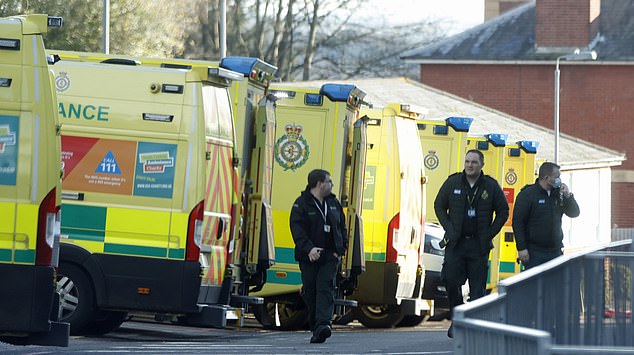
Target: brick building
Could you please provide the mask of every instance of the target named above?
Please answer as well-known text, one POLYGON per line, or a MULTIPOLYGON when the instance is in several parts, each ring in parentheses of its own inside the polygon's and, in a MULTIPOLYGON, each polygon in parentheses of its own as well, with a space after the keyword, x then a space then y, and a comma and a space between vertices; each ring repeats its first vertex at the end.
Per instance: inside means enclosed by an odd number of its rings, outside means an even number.
MULTIPOLYGON (((556 58, 572 53, 574 49, 595 50, 598 54, 598 60, 592 62, 560 61, 560 131, 629 155, 634 155, 634 139, 630 138, 634 110, 634 0, 537 0, 519 4, 515 1, 487 0, 487 6, 499 5, 497 10, 501 15, 469 30, 433 44, 403 53, 400 58, 420 65, 420 79, 423 83, 549 128, 554 126, 554 71, 556 58), (510 9, 504 13, 502 2, 510 9)), ((614 168, 612 174, 612 224, 621 227, 634 227, 634 160, 626 160, 622 166, 614 168)))

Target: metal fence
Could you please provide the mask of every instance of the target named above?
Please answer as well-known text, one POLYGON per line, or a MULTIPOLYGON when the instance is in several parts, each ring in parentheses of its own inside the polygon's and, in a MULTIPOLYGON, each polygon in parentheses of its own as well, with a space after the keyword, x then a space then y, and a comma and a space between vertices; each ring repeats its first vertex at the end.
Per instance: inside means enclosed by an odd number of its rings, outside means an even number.
POLYGON ((634 329, 631 312, 634 295, 634 251, 631 240, 623 240, 595 250, 573 255, 566 255, 502 281, 498 284, 498 292, 458 307, 454 311, 454 354, 514 354, 634 354, 634 329))

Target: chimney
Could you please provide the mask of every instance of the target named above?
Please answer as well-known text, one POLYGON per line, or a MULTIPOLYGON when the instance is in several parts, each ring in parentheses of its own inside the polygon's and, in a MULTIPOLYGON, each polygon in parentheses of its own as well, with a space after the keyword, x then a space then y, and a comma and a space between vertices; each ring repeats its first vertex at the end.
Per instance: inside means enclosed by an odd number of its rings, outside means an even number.
POLYGON ((595 37, 598 34, 601 3, 601 0, 536 0, 536 16, 535 37, 537 50, 551 50, 575 48, 587 48, 589 44, 595 37))

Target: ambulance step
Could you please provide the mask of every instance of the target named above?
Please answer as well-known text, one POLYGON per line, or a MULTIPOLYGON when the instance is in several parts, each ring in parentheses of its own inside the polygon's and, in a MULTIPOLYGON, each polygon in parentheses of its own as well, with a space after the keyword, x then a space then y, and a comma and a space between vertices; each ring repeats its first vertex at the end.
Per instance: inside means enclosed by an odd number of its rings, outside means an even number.
POLYGON ((243 312, 242 308, 233 307, 225 305, 209 304, 199 304, 200 310, 198 313, 190 314, 180 318, 180 321, 190 326, 204 327, 225 328, 227 327, 227 321, 232 321, 233 325, 242 326, 243 316, 243 312))
POLYGON ((334 304, 338 306, 353 307, 358 307, 358 303, 356 300, 342 299, 335 299, 334 304))
POLYGON ((235 295, 231 295, 231 303, 234 304, 264 304, 264 298, 262 297, 255 296, 235 295))

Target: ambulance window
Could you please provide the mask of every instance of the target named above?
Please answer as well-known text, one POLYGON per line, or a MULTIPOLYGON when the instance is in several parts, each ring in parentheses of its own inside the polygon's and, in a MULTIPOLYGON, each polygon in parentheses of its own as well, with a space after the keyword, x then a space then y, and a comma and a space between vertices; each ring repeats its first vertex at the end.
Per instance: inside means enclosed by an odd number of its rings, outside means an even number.
POLYGON ((203 103, 205 119, 205 127, 206 135, 231 140, 233 139, 232 126, 232 116, 229 97, 226 89, 212 86, 203 86, 203 103))
POLYGON ((228 90, 221 88, 217 88, 216 91, 218 112, 219 118, 219 131, 220 137, 230 140, 234 139, 233 138, 233 118, 231 108, 231 102, 229 96, 228 90))

